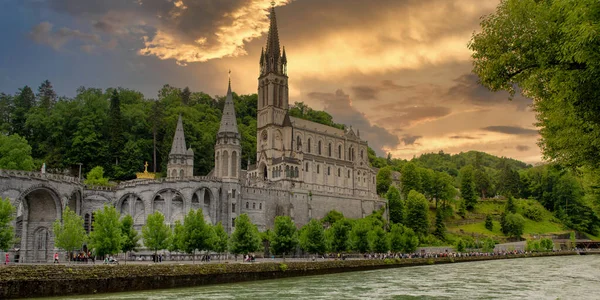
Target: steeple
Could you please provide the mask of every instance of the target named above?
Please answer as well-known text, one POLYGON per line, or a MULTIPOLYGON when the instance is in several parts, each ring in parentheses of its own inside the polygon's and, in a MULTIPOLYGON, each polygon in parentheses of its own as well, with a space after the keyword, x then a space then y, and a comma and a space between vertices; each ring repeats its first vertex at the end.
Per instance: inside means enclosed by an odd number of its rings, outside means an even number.
POLYGON ((171 150, 170 155, 185 155, 187 150, 186 145, 183 127, 181 114, 180 113, 178 120, 174 137, 171 150))
POLYGON ((282 69, 280 65, 281 54, 281 50, 279 40, 275 9, 274 5, 273 5, 269 16, 270 20, 270 24, 265 54, 266 66, 266 72, 271 73, 282 74, 282 69))
MULTIPOLYGON (((222 117, 218 134, 225 133, 234 133, 239 135, 235 111, 235 107, 234 105, 231 87, 231 79, 229 79, 229 82, 227 94, 222 115, 222 117)), ((228 72, 231 74, 231 71, 228 72)))

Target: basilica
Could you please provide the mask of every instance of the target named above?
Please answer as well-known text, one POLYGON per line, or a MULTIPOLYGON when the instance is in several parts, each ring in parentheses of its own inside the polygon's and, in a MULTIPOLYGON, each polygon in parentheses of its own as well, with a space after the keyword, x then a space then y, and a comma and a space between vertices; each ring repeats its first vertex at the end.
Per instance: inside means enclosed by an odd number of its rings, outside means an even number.
POLYGON ((189 210, 202 208, 206 221, 215 224, 220 221, 229 233, 235 231, 235 218, 241 214, 247 214, 260 231, 272 227, 276 216, 290 216, 299 228, 314 218, 322 218, 331 210, 341 211, 348 218, 360 218, 384 207, 386 202, 376 194, 376 170, 369 165, 367 142, 360 139, 359 131, 350 127, 343 130, 290 116, 286 48, 281 49, 274 7, 270 13, 270 25, 266 45, 260 57, 260 73, 258 79, 257 146, 256 163, 243 170, 241 166, 242 151, 230 81, 216 141, 213 170, 204 177, 193 174, 194 150, 186 147, 183 119, 179 116, 167 167, 167 178, 158 180, 145 178, 120 183, 113 187, 84 186, 77 178, 46 173, 0 170, 0 197, 8 198, 17 209, 14 225, 19 241, 9 253, 19 262, 48 262, 55 250, 51 222, 60 219, 65 208, 69 207, 83 217, 86 232, 93 231, 94 211, 111 204, 123 215, 130 214, 134 219, 134 227, 139 230, 145 224, 147 216, 156 211, 162 212, 168 225, 182 219, 189 210))

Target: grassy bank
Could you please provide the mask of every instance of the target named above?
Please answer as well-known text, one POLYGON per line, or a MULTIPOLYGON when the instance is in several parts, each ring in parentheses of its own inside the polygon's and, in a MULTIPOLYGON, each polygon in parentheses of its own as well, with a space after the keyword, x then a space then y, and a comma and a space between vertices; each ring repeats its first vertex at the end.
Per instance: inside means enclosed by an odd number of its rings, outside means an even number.
POLYGON ((82 265, 78 266, 60 265, 15 265, 0 268, 0 299, 13 298, 58 296, 65 295, 86 294, 172 288, 236 282, 344 272, 424 265, 515 258, 565 255, 573 255, 573 252, 560 252, 558 253, 539 253, 523 255, 502 256, 447 258, 360 260, 273 263, 269 262, 249 264, 245 263, 227 264, 181 265, 158 264, 140 265, 82 265))

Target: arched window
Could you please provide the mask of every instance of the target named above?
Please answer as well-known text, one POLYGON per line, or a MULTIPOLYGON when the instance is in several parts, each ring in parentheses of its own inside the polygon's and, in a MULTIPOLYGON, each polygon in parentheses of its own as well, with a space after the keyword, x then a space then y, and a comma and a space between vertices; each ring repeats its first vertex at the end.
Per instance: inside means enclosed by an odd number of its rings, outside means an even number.
POLYGON ((249 202, 246 202, 246 209, 249 209, 249 202))
POLYGON ((328 167, 327 171, 327 175, 331 175, 331 171, 330 173, 331 170, 331 167, 328 167))
POLYGON ((171 173, 172 177, 175 178, 177 177, 177 170, 173 169, 171 173))
POLYGON ((285 176, 289 178, 290 177, 291 177, 290 175, 289 166, 286 166, 285 171, 285 173, 286 171, 285 176))
POLYGON ((360 154, 360 158, 363 159, 364 159, 364 150, 361 150, 360 154))
POLYGON ((307 153, 311 153, 311 140, 309 137, 307 144, 307 153))
POLYGON ((321 173, 320 172, 320 166, 321 165, 317 164, 317 174, 321 173))
POLYGON ((262 210, 262 203, 259 203, 259 209, 262 210))
POLYGON ((309 170, 309 163, 307 162, 305 166, 305 172, 308 172, 309 170))
POLYGON ((321 148, 322 144, 321 141, 318 141, 318 154, 321 155, 321 150, 322 146, 321 148))
POLYGON ((340 145, 338 145, 338 158, 341 159, 342 159, 342 146, 340 145))
POLYGON ((295 167, 295 177, 299 177, 299 168, 297 167, 295 167))
POLYGON ((222 161, 222 165, 221 163, 222 169, 221 174, 224 178, 225 177, 229 176, 229 156, 227 151, 224 151, 223 154, 222 161))
POLYGON ((338 168, 338 177, 341 177, 341 170, 342 169, 338 168))
POLYGON ((297 136, 296 147, 297 151, 301 151, 302 146, 301 141, 301 140, 300 136, 297 136))
POLYGON ((331 157, 332 155, 332 147, 331 143, 329 143, 328 148, 328 156, 331 157))
POLYGON ((351 178, 351 170, 348 170, 348 176, 347 174, 348 178, 351 178))
POLYGON ((231 176, 233 177, 237 177, 237 163, 238 159, 237 157, 237 153, 235 150, 233 153, 232 151, 231 162, 231 170, 232 168, 231 176))
POLYGON ((180 171, 180 178, 184 178, 184 171, 182 168, 180 171))
POLYGON ((256 204, 257 203, 253 202, 253 209, 256 209, 256 204))

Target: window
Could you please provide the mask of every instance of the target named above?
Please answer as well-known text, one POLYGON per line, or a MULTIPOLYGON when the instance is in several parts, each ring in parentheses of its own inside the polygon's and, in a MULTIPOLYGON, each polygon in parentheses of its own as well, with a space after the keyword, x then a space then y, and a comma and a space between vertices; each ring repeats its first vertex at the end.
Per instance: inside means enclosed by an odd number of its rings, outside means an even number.
POLYGON ((321 150, 322 146, 321 148, 322 144, 321 141, 318 141, 318 154, 321 155, 321 150))
POLYGON ((351 178, 351 172, 352 171, 348 170, 348 176, 347 174, 348 178, 351 178))
POLYGON ((291 177, 290 174, 289 166, 286 166, 285 173, 286 171, 286 177, 289 177, 287 178, 291 177))
POLYGON ((309 137, 307 145, 307 153, 310 153, 311 151, 311 140, 309 137))
POLYGON ((234 203, 232 203, 232 212, 235 212, 235 208, 236 204, 234 203))
POLYGON ((234 198, 235 200, 236 195, 236 191, 234 188, 232 191, 232 198, 234 198))
POLYGON ((302 143, 301 145, 301 140, 300 136, 297 136, 296 147, 298 152, 299 151, 301 150, 302 143))
POLYGON ((259 203, 259 209, 262 210, 262 203, 259 203))
POLYGON ((338 177, 341 177, 341 170, 342 169, 338 168, 338 177))
POLYGON ((373 184, 377 183, 375 181, 375 178, 377 177, 373 176, 373 184))
POLYGON ((331 175, 331 171, 330 173, 331 170, 331 167, 328 167, 327 171, 327 175, 331 175))
POLYGON ((320 165, 317 164, 317 174, 321 173, 320 172, 320 165))
POLYGON ((328 156, 331 157, 332 155, 332 147, 331 143, 329 143, 328 148, 328 156))
POLYGON ((364 153, 364 150, 361 150, 360 155, 361 159, 365 158, 363 157, 364 153))
POLYGON ((246 209, 249 209, 249 202, 246 202, 246 209))
POLYGON ((256 209, 256 204, 257 203, 253 202, 253 209, 256 209))
POLYGON ((235 227, 235 218, 232 218, 231 223, 232 223, 232 227, 235 227))
POLYGON ((341 159, 342 159, 342 146, 340 145, 338 145, 338 158, 341 159))
POLYGON ((308 161, 305 166, 305 172, 308 172, 309 170, 309 166, 308 161))
POLYGON ((299 177, 299 168, 297 167, 295 167, 295 177, 299 177))

